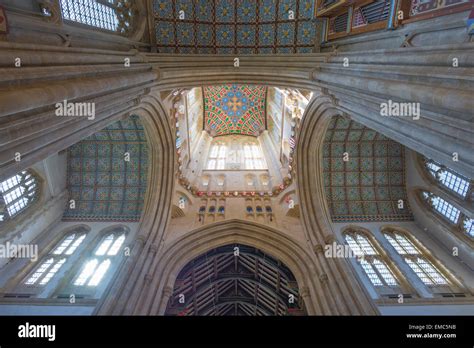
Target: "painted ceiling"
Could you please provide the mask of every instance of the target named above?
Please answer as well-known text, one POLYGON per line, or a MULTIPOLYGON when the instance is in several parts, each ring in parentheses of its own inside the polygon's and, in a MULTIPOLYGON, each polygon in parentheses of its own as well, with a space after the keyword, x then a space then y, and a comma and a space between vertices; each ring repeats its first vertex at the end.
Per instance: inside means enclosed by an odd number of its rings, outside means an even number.
POLYGON ((263 86, 232 84, 225 84, 227 85, 207 86, 203 87, 204 103, 204 128, 212 136, 216 136, 232 134, 236 134, 258 136, 266 127, 266 99, 267 87, 263 86))
POLYGON ((395 221, 412 220, 413 218, 407 202, 405 179, 405 166, 404 149, 400 144, 389 139, 377 132, 355 122, 342 117, 334 117, 330 124, 325 137, 323 158, 325 191, 333 222, 368 221, 395 221), (399 199, 403 200, 403 209, 398 208, 399 199), (348 160, 344 161, 345 151, 348 155, 348 160))
POLYGON ((236 54, 311 53, 319 36, 321 21, 313 19, 314 9, 314 0, 159 0, 154 0, 154 6, 157 49, 159 53, 236 54))
POLYGON ((69 200, 75 200, 75 209, 68 207, 63 216, 63 220, 110 221, 138 221, 141 215, 147 183, 148 157, 147 142, 143 128, 137 116, 132 116, 127 119, 115 123, 74 145, 68 149, 67 180, 69 200))

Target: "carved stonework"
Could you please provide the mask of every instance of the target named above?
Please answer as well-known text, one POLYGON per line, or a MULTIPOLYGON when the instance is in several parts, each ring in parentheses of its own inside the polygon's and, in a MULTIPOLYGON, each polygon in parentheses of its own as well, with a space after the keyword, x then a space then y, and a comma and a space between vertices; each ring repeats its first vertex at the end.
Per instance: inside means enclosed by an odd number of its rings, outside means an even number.
POLYGON ((306 286, 302 286, 300 290, 300 295, 302 299, 306 298, 310 296, 309 288, 306 286))
POLYGON ((61 11, 60 7, 59 0, 37 0, 41 9, 43 16, 45 19, 47 21, 54 24, 61 24, 62 20, 61 11))
POLYGON ((328 279, 329 279, 327 274, 325 273, 321 273, 323 274, 320 274, 319 278, 322 284, 323 283, 324 283, 328 281, 328 279))
POLYGON ((324 249, 322 245, 320 244, 318 244, 314 246, 313 245, 313 249, 316 254, 321 253, 325 252, 324 251, 324 249))
POLYGON ((116 12, 119 22, 117 31, 121 34, 126 36, 130 35, 133 31, 134 27, 134 20, 138 15, 138 10, 136 6, 136 3, 129 0, 119 0, 116 7, 116 12))

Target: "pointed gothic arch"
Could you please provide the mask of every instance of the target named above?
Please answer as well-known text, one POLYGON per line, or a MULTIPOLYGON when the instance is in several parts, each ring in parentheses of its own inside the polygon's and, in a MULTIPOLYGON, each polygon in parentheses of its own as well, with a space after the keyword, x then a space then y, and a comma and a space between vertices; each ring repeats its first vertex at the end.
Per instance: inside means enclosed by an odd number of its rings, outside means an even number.
POLYGON ((322 155, 325 133, 332 117, 342 114, 337 108, 337 100, 325 91, 321 90, 315 94, 308 105, 300 127, 301 131, 297 140, 296 158, 297 168, 297 190, 300 202, 302 220, 307 239, 315 253, 321 278, 325 280, 325 295, 330 306, 337 309, 343 313, 351 313, 374 314, 378 312, 364 287, 346 260, 337 258, 327 259, 324 254, 324 245, 329 244, 335 241, 335 235, 330 223, 330 214, 324 191, 322 155))
POLYGON ((299 292, 305 302, 307 314, 330 314, 332 310, 323 304, 325 300, 321 295, 321 285, 314 267, 313 256, 308 253, 306 248, 298 241, 292 239, 287 235, 271 227, 248 221, 234 220, 227 220, 200 227, 170 242, 167 247, 161 250, 154 259, 150 272, 146 277, 146 286, 140 290, 140 300, 134 308, 130 308, 130 314, 160 315, 164 313, 177 276, 183 267, 193 259, 215 248, 235 243, 242 244, 257 248, 282 262, 291 270, 298 284, 299 292))
POLYGON ((144 128, 148 142, 150 163, 148 170, 148 184, 140 224, 134 240, 130 245, 130 256, 123 262, 96 308, 96 314, 114 314, 126 311, 125 306, 129 307, 137 301, 138 293, 145 283, 144 275, 149 272, 150 263, 157 251, 157 245, 160 245, 171 217, 173 192, 174 186, 175 154, 174 139, 169 117, 163 105, 158 96, 159 91, 151 91, 149 95, 143 97, 133 114, 139 116, 144 128))

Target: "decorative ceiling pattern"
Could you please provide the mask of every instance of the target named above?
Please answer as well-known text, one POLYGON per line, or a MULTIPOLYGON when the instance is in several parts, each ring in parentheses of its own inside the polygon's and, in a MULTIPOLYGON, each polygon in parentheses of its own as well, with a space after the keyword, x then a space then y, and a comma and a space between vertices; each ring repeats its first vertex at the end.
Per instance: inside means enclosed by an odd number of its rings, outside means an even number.
POLYGON ((213 315, 217 316, 232 315, 291 315, 304 314, 302 302, 299 298, 297 284, 293 275, 289 269, 279 261, 252 247, 237 244, 220 247, 212 250, 188 263, 179 274, 175 283, 173 294, 170 298, 165 315, 189 316, 194 315, 213 315))
POLYGON ((74 200, 75 207, 68 206, 62 220, 111 221, 139 221, 141 214, 147 185, 148 155, 147 143, 144 130, 137 116, 132 116, 127 119, 113 124, 72 146, 68 149, 67 182, 69 194, 69 200, 74 200))
POLYGON ((267 86, 240 85, 236 84, 225 84, 227 85, 209 86, 203 87, 204 97, 204 128, 212 136, 216 136, 234 134, 257 136, 266 128, 266 100, 267 86))
POLYGON ((333 222, 396 221, 413 220, 412 214, 408 205, 405 181, 405 167, 404 148, 398 143, 391 140, 371 129, 343 117, 334 117, 331 122, 326 133, 323 154, 324 182, 327 200, 333 222), (399 208, 399 200, 403 200, 403 207, 399 208), (347 161, 343 161, 345 152, 347 161))
POLYGON ((286 53, 312 53, 318 35, 320 20, 313 19, 314 9, 314 0, 160 0, 154 0, 154 6, 157 47, 159 53, 210 54, 263 54, 286 53))

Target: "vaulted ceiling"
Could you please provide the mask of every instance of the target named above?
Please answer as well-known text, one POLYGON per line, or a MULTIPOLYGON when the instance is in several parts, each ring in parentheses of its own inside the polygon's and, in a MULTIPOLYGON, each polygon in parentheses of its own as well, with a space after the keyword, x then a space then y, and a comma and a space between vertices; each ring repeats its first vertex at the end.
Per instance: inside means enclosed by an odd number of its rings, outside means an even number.
POLYGON ((236 54, 273 53, 311 53, 320 35, 319 29, 320 21, 314 18, 314 0, 173 0, 154 0, 155 28, 158 53, 236 54))
POLYGON ((174 290, 166 311, 166 315, 285 315, 302 313, 302 304, 298 297, 298 290, 296 282, 290 270, 279 261, 255 248, 237 244, 220 247, 212 250, 188 263, 179 274, 175 283, 174 290), (289 299, 294 297, 294 302, 289 299))
POLYGON ((138 117, 132 116, 125 120, 117 122, 72 146, 68 150, 67 179, 67 186, 69 193, 69 200, 74 200, 75 207, 68 205, 62 220, 117 221, 136 221, 140 219, 147 182, 148 160, 148 152, 147 143, 143 127, 138 117))
POLYGON ((413 220, 412 214, 408 206, 405 179, 405 166, 404 147, 369 128, 343 117, 334 117, 331 122, 326 133, 323 154, 324 182, 327 200, 333 222, 352 221, 392 221, 413 220), (399 200, 403 200, 403 209, 398 206, 399 200), (344 160, 344 153, 347 153, 347 161, 344 160))
POLYGON ((204 86, 204 128, 212 136, 216 136, 232 134, 236 134, 258 136, 262 131, 266 129, 266 98, 267 90, 266 86, 231 84, 226 85, 208 86, 204 86))

